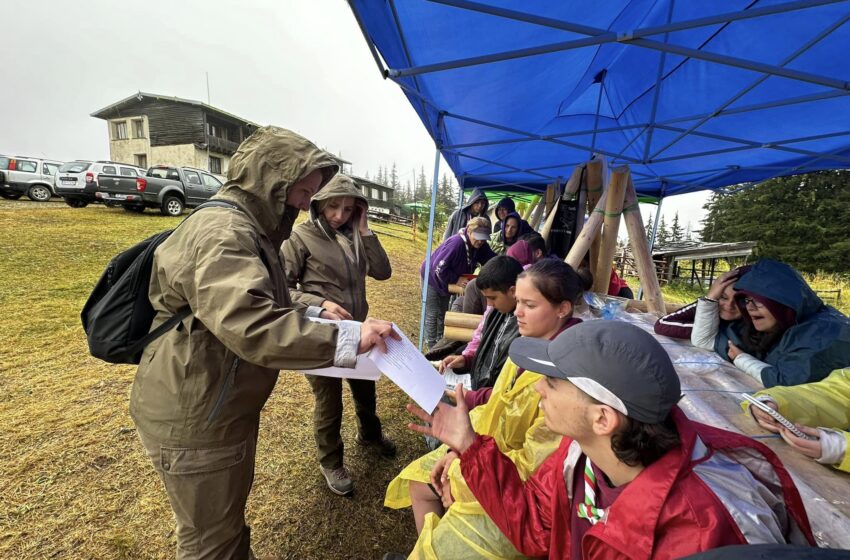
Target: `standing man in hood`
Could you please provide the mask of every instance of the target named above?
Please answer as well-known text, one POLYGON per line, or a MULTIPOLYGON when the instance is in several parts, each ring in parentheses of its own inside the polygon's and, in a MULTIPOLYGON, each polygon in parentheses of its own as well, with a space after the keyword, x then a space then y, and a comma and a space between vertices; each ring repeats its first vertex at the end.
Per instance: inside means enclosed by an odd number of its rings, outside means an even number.
MULTIPOLYGON (((345 319, 366 320, 369 308, 366 296, 366 276, 381 280, 388 280, 392 273, 390 261, 377 236, 369 230, 367 217, 368 201, 349 177, 339 174, 311 200, 309 220, 298 225, 283 246, 287 282, 293 300, 308 305, 321 307, 345 319)), ((343 462, 344 446, 340 432, 343 414, 342 379, 334 377, 307 375, 315 400, 313 419, 320 469, 331 491, 340 495, 349 495, 354 489, 353 481, 343 462)), ((357 443, 371 448, 387 458, 396 454, 395 444, 382 434, 381 422, 376 413, 376 385, 374 381, 359 379, 347 379, 355 405, 358 428, 357 443)))
POLYGON ((448 221, 445 232, 443 236, 443 241, 456 234, 465 227, 470 219, 476 217, 482 217, 487 220, 488 227, 492 224, 488 215, 489 203, 483 191, 479 189, 475 189, 466 204, 453 212, 448 221))
POLYGON ((179 559, 222 558, 251 559, 250 530, 245 524, 244 511, 253 480, 260 412, 275 385, 280 369, 309 369, 330 366, 353 367, 357 354, 379 344, 392 331, 390 322, 367 320, 362 327, 313 323, 303 318, 302 312, 319 316, 324 310, 291 303, 279 251, 300 210, 307 210, 310 198, 336 174, 338 168, 332 157, 304 138, 288 130, 270 126, 259 129, 242 143, 230 162, 227 182, 214 198, 235 204, 237 208, 207 208, 189 219, 156 249, 148 297, 157 313, 151 328, 155 328, 188 304, 193 313, 145 348, 131 392, 130 412, 147 453, 164 484, 176 519, 177 555, 179 559))

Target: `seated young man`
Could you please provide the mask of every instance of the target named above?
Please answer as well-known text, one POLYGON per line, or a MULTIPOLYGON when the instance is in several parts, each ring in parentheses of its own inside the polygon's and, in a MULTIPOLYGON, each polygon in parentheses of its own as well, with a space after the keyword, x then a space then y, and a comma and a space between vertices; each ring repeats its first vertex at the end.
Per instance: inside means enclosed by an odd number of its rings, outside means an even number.
MULTIPOLYGON (((512 462, 502 454, 491 438, 475 435, 468 418, 462 386, 456 388, 456 407, 441 403, 433 416, 410 404, 407 409, 433 426, 409 425, 413 430, 434 435, 460 454, 462 476, 486 513, 523 555, 552 558, 676 558, 725 545, 764 543, 815 544, 800 495, 778 458, 767 447, 745 436, 693 422, 675 405, 681 394, 679 379, 667 354, 652 336, 634 325, 595 320, 572 327, 551 341, 519 338, 511 345, 510 360, 545 376, 536 385, 547 428, 564 436, 559 448, 524 483, 512 462)), ((433 473, 432 483, 438 491, 446 491, 445 471, 433 473)))
POLYGON ((487 300, 492 309, 483 319, 482 333, 480 343, 476 348, 465 351, 460 355, 450 356, 443 360, 440 368, 469 369, 471 376, 472 388, 492 387, 507 358, 510 345, 519 335, 517 323, 514 312, 516 305, 515 293, 517 278, 524 268, 514 259, 506 256, 499 256, 490 260, 482 268, 476 280, 478 287, 487 300))

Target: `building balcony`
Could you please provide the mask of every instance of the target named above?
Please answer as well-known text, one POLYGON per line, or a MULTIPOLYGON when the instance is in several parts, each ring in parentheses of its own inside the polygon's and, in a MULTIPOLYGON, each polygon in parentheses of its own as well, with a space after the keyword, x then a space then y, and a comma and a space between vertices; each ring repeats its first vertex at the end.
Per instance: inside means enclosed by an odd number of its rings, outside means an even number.
POLYGON ((236 151, 238 149, 239 143, 214 136, 206 135, 205 138, 210 151, 220 153, 229 156, 233 155, 236 151))

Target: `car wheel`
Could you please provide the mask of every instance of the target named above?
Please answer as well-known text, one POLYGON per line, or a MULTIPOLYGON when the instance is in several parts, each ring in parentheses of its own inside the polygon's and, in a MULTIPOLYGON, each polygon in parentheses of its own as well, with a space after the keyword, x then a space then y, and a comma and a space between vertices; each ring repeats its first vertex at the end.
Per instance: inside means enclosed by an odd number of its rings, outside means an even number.
POLYGON ((52 193, 49 188, 43 185, 34 185, 28 190, 27 195, 32 201, 39 202, 46 202, 50 200, 52 193))
POLYGON ((21 193, 7 192, 0 192, 0 196, 1 196, 6 199, 12 200, 16 200, 20 198, 21 198, 22 194, 21 193))
POLYGON ((134 205, 132 206, 123 206, 123 209, 128 212, 140 214, 144 212, 145 208, 146 207, 138 205, 134 205))
POLYGON ((184 204, 182 200, 175 196, 166 196, 162 203, 161 210, 161 214, 168 216, 180 216, 184 210, 184 204))
POLYGON ((77 199, 65 199, 65 203, 69 206, 73 208, 84 208, 89 204, 86 201, 77 199))

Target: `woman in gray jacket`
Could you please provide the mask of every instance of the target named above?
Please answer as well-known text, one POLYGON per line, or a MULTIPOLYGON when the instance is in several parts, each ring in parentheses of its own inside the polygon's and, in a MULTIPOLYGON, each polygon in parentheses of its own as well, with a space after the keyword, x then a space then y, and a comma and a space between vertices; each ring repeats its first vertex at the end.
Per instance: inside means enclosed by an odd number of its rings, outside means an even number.
MULTIPOLYGON (((338 175, 311 200, 310 219, 296 227, 283 247, 286 266, 286 278, 293 301, 323 308, 340 319, 366 320, 369 304, 366 299, 366 276, 381 280, 388 280, 392 273, 389 259, 378 238, 369 230, 367 219, 368 202, 348 176, 338 175)), ((353 482, 343 462, 343 443, 340 433, 342 418, 342 380, 338 378, 306 375, 315 397, 314 430, 321 470, 331 491, 341 495, 349 495, 353 490, 353 482)), ((376 393, 374 381, 349 379, 348 383, 354 400, 358 425, 357 443, 373 448, 384 456, 394 456, 396 451, 394 443, 383 436, 380 421, 376 414, 376 393)))

